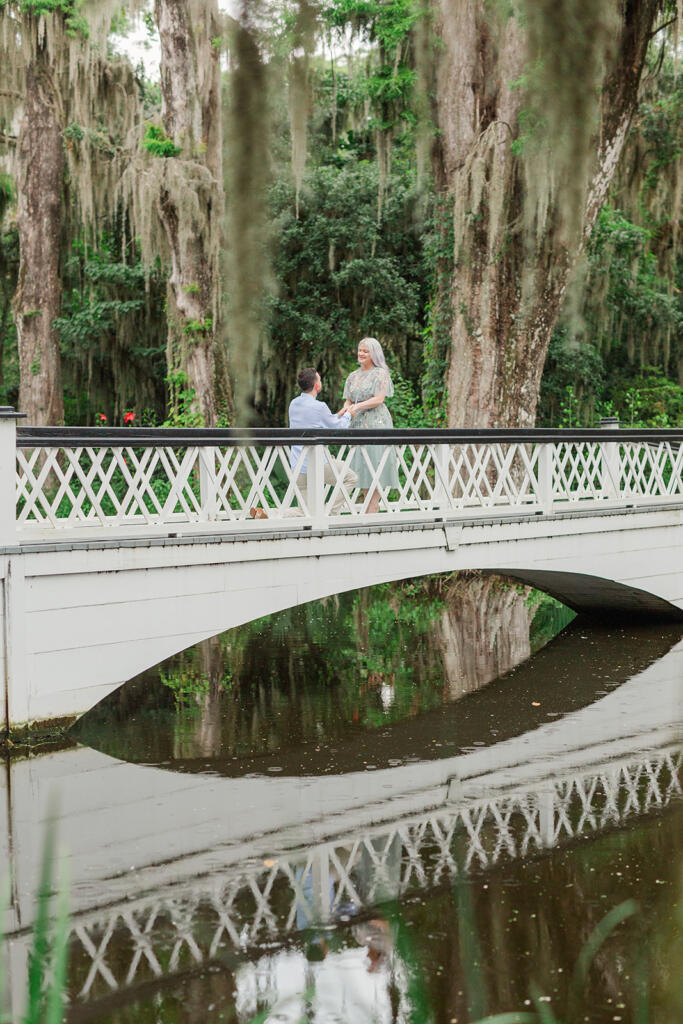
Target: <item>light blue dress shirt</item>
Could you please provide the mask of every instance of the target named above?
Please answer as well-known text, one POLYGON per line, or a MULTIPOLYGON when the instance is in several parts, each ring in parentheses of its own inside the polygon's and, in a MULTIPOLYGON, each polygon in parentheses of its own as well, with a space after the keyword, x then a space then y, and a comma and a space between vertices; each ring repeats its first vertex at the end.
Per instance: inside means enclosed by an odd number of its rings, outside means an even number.
MULTIPOLYGON (((326 403, 318 400, 311 394, 303 393, 291 401, 289 408, 289 426, 293 429, 348 429, 351 419, 349 412, 340 417, 332 413, 326 403)), ((291 450, 290 463, 293 468, 297 465, 303 445, 293 445, 291 450)), ((307 468, 305 459, 300 472, 306 473, 307 468)))

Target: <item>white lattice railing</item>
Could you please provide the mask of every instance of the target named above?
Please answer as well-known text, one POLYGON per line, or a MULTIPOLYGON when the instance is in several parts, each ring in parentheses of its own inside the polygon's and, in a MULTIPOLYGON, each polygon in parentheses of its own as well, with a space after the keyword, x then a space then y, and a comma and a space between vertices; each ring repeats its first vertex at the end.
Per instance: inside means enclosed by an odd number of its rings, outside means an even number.
POLYGON ((288 431, 259 431, 249 436, 233 431, 109 430, 30 428, 19 431, 16 453, 16 525, 22 530, 33 527, 61 529, 84 526, 178 527, 184 524, 213 523, 233 526, 249 518, 251 508, 262 508, 270 520, 304 518, 322 528, 341 516, 362 516, 370 510, 374 493, 379 497, 379 511, 392 517, 440 518, 475 512, 548 511, 595 505, 657 504, 683 500, 683 431, 553 431, 476 431, 330 432, 322 438, 288 431), (292 445, 304 445, 299 458, 292 464, 292 445), (353 470, 364 486, 353 486, 353 470))
POLYGON ((548 781, 545 785, 453 804, 422 815, 364 829, 331 842, 248 862, 181 888, 75 918, 72 926, 70 979, 74 1001, 88 1001, 210 961, 226 950, 244 950, 259 943, 276 941, 303 928, 373 908, 385 901, 447 883, 460 875, 492 868, 501 862, 548 849, 580 837, 631 823, 640 816, 660 811, 681 798, 682 749, 677 746, 548 781))

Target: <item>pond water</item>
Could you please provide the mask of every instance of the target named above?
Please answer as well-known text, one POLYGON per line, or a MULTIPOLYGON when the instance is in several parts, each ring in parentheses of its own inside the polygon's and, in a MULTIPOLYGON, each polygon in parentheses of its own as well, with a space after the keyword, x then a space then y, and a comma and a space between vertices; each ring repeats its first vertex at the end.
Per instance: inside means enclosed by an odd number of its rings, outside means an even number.
POLYGON ((23 998, 42 833, 49 798, 56 793, 57 830, 70 874, 69 1020, 99 1022, 268 1022, 462 1024, 506 1012, 553 1012, 558 1020, 647 1023, 683 1020, 680 901, 683 891, 681 768, 683 760, 683 626, 667 624, 603 626, 576 618, 552 600, 501 583, 475 579, 377 587, 285 612, 213 638, 128 683, 78 722, 63 749, 6 765, 6 856, 14 872, 6 939, 9 1010, 17 1020, 23 998))

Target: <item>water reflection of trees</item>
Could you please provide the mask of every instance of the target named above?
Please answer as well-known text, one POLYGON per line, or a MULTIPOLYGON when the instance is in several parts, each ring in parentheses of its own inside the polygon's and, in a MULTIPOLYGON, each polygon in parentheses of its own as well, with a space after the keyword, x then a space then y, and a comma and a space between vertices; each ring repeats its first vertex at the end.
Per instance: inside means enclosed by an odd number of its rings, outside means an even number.
POLYGON ((204 641, 129 683, 87 718, 87 736, 92 738, 99 728, 109 731, 118 719, 126 722, 125 735, 118 736, 116 754, 134 759, 153 742, 155 757, 172 759, 273 753, 285 745, 331 743, 348 729, 372 730, 413 716, 474 691, 513 668, 565 624, 571 614, 551 600, 500 580, 471 576, 377 586, 286 610, 204 641))
POLYGON ((594 957, 578 1014, 568 1019, 601 1022, 636 1019, 635 1008, 649 988, 652 1012, 647 1021, 673 1021, 664 1009, 671 998, 678 970, 668 945, 674 932, 680 857, 676 836, 680 829, 681 809, 666 819, 596 839, 587 845, 556 851, 550 858, 520 859, 482 879, 464 879, 437 899, 408 904, 407 912, 416 941, 416 958, 433 1006, 448 1007, 449 1014, 464 1022, 489 1013, 527 1009, 532 984, 551 1000, 556 1014, 563 1021, 569 1002, 569 988, 574 964, 583 944, 612 907, 631 897, 638 901, 638 914, 614 930, 594 957), (475 937, 480 955, 479 963, 471 956, 475 937), (434 964, 442 965, 442 972, 431 969, 434 964))

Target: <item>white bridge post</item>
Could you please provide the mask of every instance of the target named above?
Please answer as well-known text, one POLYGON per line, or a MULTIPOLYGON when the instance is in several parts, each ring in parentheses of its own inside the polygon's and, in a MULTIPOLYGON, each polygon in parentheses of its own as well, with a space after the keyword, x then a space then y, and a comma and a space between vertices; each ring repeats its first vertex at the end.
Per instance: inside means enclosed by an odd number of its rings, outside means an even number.
MULTIPOLYGON (((25 588, 24 572, 21 560, 11 556, 0 558, 0 698, 4 718, 0 720, 0 727, 9 730, 11 725, 28 721, 28 697, 25 654, 26 648, 25 610, 24 606, 25 588)), ((0 548, 17 546, 16 505, 16 420, 24 416, 10 407, 0 407, 0 548)))
POLYGON ((306 499, 310 515, 315 529, 327 529, 328 523, 325 514, 324 451, 323 445, 309 445, 306 451, 307 479, 306 492, 306 499))
POLYGON ((18 414, 12 407, 0 407, 0 546, 15 545, 17 540, 16 533, 16 420, 24 414, 18 414))
POLYGON ((555 788, 550 784, 538 790, 539 833, 544 847, 549 848, 553 847, 556 842, 555 831, 555 819, 556 815, 555 798, 555 788))
POLYGON ((329 845, 325 845, 314 849, 312 868, 312 899, 314 919, 311 923, 320 924, 329 922, 331 911, 331 883, 329 845))
POLYGON ((450 447, 447 443, 434 444, 432 449, 435 471, 435 482, 434 495, 436 508, 442 511, 450 509, 451 505, 451 495, 449 483, 449 467, 450 447))
MULTIPOLYGON (((611 501, 615 501, 619 498, 620 482, 620 456, 618 443, 601 443, 602 454, 601 467, 601 486, 604 497, 611 501)), ((604 430, 619 430, 620 424, 618 417, 603 417, 600 422, 600 428, 604 430)))
POLYGON ((212 446, 202 446, 198 448, 199 464, 201 521, 215 521, 217 514, 217 507, 216 448, 212 446))
POLYGON ((553 480, 554 458, 554 446, 552 443, 544 442, 539 445, 538 468, 538 495, 540 504, 546 514, 552 513, 553 507, 553 480))

